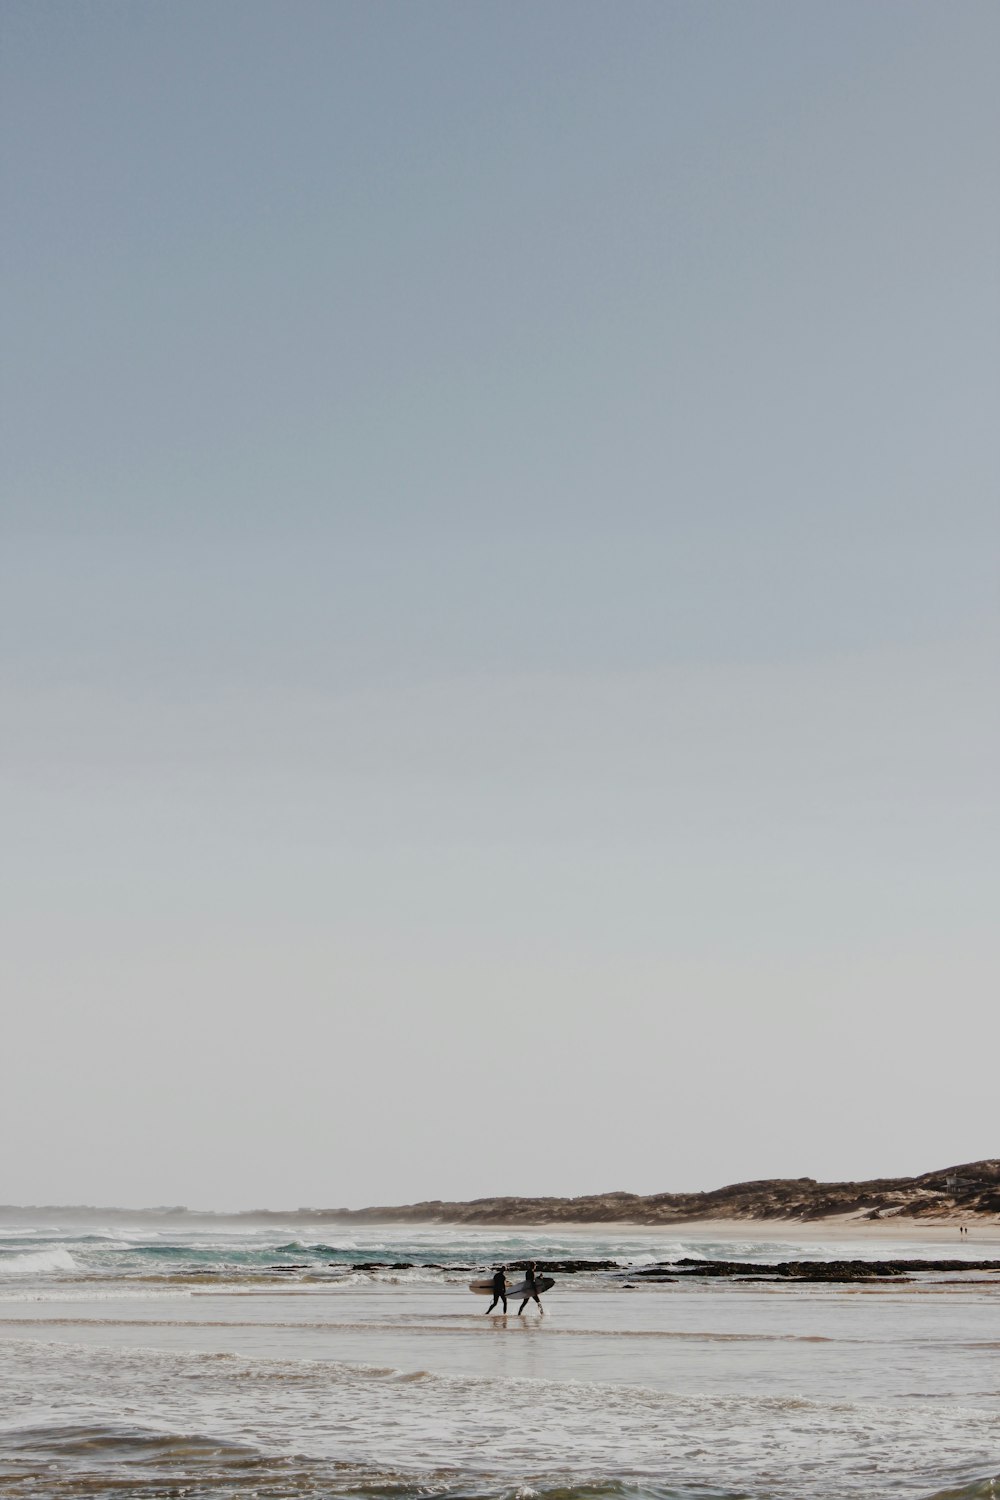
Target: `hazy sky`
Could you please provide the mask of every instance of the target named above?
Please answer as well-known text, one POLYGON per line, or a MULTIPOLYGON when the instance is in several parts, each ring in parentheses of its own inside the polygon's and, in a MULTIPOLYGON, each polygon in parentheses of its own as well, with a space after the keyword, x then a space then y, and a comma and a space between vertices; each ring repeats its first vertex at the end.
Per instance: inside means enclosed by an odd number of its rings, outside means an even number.
POLYGON ((905 1174, 999 1153, 1000 514, 998 510, 1000 9, 990 0, 591 3, 5 0, 1 14, 4 319, 0 627, 3 643, 0 1201, 296 1207, 517 1193, 692 1189, 753 1177, 905 1174))

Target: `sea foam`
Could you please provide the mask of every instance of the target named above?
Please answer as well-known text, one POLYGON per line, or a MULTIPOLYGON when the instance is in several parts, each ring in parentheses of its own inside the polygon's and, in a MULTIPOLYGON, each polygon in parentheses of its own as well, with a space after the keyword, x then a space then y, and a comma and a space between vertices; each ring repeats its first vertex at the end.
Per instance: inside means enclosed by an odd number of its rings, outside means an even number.
POLYGON ((0 1276, 9 1275, 28 1275, 49 1272, 73 1271, 77 1269, 77 1263, 68 1251, 59 1247, 35 1252, 10 1255, 0 1254, 0 1276))

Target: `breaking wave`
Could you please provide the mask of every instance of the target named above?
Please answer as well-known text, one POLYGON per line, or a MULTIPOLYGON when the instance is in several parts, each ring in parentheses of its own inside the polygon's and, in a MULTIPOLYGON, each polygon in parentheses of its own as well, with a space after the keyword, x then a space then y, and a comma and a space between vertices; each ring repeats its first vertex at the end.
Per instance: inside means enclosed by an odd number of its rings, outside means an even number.
POLYGON ((56 1247, 47 1250, 9 1255, 0 1252, 0 1275, 30 1275, 48 1272, 62 1272, 78 1270, 77 1263, 69 1252, 62 1248, 56 1247))

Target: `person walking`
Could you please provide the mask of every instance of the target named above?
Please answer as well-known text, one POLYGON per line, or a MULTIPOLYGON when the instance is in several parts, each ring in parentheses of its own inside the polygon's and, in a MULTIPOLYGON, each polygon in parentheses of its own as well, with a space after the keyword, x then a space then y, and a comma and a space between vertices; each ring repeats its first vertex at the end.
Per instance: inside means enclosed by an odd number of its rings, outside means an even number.
POLYGON ((487 1316, 499 1302, 502 1302, 504 1316, 508 1313, 505 1268, 499 1267, 492 1278, 493 1300, 487 1310, 487 1316))
POLYGON ((538 1307, 540 1315, 545 1316, 536 1284, 535 1263, 528 1264, 525 1274, 526 1294, 517 1313, 519 1317, 529 1301, 534 1300, 538 1307))

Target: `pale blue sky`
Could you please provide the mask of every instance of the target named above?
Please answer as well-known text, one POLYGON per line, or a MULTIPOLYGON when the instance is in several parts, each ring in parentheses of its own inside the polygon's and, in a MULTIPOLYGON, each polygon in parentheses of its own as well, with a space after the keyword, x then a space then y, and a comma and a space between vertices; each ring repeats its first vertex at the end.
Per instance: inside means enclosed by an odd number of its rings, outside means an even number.
POLYGON ((0 1201, 184 1202, 221 1207, 399 1201, 425 1196, 707 1187, 749 1176, 907 1173, 995 1153, 998 949, 998 193, 1000 13, 979 3, 513 4, 8 3, 0 16, 4 307, 0 627, 3 644, 3 976, 10 1060, 0 1126, 24 1144, 0 1174, 0 1201))

